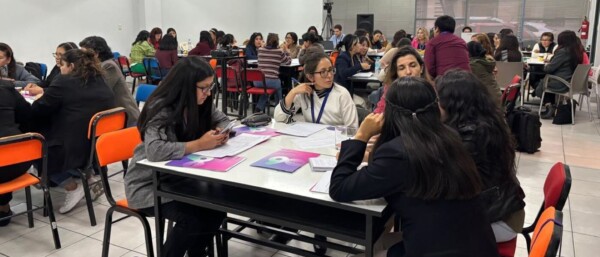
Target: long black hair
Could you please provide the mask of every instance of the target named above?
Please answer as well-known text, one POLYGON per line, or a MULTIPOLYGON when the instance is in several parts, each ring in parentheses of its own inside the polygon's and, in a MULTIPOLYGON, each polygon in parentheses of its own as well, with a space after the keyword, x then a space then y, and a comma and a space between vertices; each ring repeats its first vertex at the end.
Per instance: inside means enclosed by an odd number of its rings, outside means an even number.
POLYGON ((151 127, 156 126, 160 131, 169 127, 174 127, 178 141, 188 141, 197 139, 213 127, 212 114, 212 97, 209 95, 202 105, 197 105, 197 89, 196 84, 214 75, 214 71, 211 67, 203 58, 197 57, 190 57, 182 59, 176 63, 149 98, 140 115, 138 122, 138 128, 143 138, 145 131, 151 127), (172 111, 168 117, 150 122, 157 115, 164 109, 171 109, 172 111))
POLYGON ((406 179, 409 181, 405 192, 406 196, 428 200, 443 199, 469 199, 475 197, 481 190, 481 182, 474 162, 467 151, 462 147, 460 137, 450 128, 442 123, 438 106, 437 95, 432 85, 426 80, 416 77, 406 77, 396 80, 388 90, 386 96, 386 105, 384 115, 384 121, 381 134, 374 147, 374 153, 383 144, 400 136, 409 160, 411 168, 406 179))
POLYGON ((200 32, 199 42, 206 42, 212 50, 214 47, 215 42, 212 39, 210 32, 204 30, 200 32))
POLYGON ((481 156, 494 159, 499 171, 507 178, 515 178, 516 176, 514 141, 503 114, 497 103, 493 100, 495 97, 487 86, 482 83, 474 74, 457 69, 446 72, 444 75, 437 78, 435 83, 437 90, 441 107, 445 110, 446 116, 445 123, 457 130, 463 126, 474 124, 477 126, 478 144, 488 149, 487 153, 494 156, 481 156))
POLYGON ((102 62, 106 60, 112 59, 115 57, 114 56, 111 49, 104 38, 97 36, 91 36, 86 38, 79 43, 79 46, 85 48, 90 49, 97 53, 100 60, 102 62))
POLYGON ((359 44, 359 37, 356 36, 352 34, 349 34, 345 35, 342 41, 337 44, 336 48, 339 52, 345 51, 349 53, 354 45, 359 44))
POLYGON ((582 45, 574 31, 569 30, 565 30, 559 34, 557 39, 558 47, 556 50, 557 51, 561 49, 565 49, 568 54, 569 58, 569 63, 572 70, 575 70, 577 65, 583 63, 583 57, 584 49, 582 45))
POLYGON ((496 61, 502 61, 502 52, 505 51, 507 52, 508 61, 516 62, 517 61, 521 61, 522 55, 519 49, 519 42, 517 37, 509 34, 501 37, 500 46, 496 49, 494 57, 496 61))
POLYGON ((138 44, 136 43, 141 43, 145 41, 147 41, 150 36, 150 34, 147 30, 143 30, 139 32, 135 40, 132 44, 133 45, 138 44))
POLYGON ((246 47, 255 53, 257 53, 257 49, 255 45, 255 40, 259 35, 264 41, 264 39, 263 35, 259 32, 256 32, 252 34, 246 47))
POLYGON ((0 42, 0 51, 4 52, 6 58, 11 58, 11 61, 7 64, 8 72, 8 77, 14 79, 16 78, 16 62, 12 48, 7 44, 5 43, 0 42))
POLYGON ((162 38, 159 44, 159 50, 177 50, 178 48, 178 44, 176 38, 174 37, 170 34, 165 34, 162 38))

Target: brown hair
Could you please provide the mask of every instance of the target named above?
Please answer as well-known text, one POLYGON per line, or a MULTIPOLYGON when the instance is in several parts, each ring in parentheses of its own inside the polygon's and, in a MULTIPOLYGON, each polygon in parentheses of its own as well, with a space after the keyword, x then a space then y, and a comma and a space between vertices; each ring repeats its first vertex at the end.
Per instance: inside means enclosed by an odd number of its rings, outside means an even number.
POLYGON ((398 78, 397 71, 397 62, 399 58, 409 55, 413 55, 421 67, 421 72, 420 77, 426 80, 431 83, 432 81, 428 73, 427 73, 425 64, 423 60, 417 51, 413 47, 409 46, 405 46, 398 48, 397 52, 392 58, 388 66, 384 80, 384 84, 390 85, 398 78))
POLYGON ((490 42, 489 38, 486 34, 482 33, 477 33, 479 34, 475 34, 474 36, 479 43, 482 44, 483 48, 486 50, 487 54, 488 55, 492 56, 494 55, 494 51, 492 47, 492 43, 490 42))
POLYGON ((162 30, 160 28, 157 27, 153 28, 150 32, 150 40, 152 43, 153 45, 156 42, 155 37, 155 35, 160 34, 161 34, 161 39, 162 37, 162 30))
POLYGON ((274 33, 269 33, 267 37, 267 40, 266 45, 271 48, 277 48, 279 44, 279 39, 278 34, 274 33))
POLYGON ((73 64, 74 66, 73 71, 69 74, 74 77, 78 77, 86 81, 90 78, 103 75, 103 71, 100 65, 99 59, 95 56, 95 52, 91 50, 71 49, 73 50, 69 50, 62 56, 61 61, 67 64, 73 64))

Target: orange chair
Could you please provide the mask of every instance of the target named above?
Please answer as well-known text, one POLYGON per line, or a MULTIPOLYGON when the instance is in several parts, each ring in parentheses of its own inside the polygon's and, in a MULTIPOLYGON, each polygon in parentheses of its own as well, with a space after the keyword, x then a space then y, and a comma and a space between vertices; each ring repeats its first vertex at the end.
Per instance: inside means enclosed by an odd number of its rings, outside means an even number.
POLYGON ((335 52, 332 52, 330 56, 330 61, 331 59, 332 65, 336 66, 335 65, 335 63, 339 55, 339 52, 337 51, 333 51, 335 52))
POLYGON ((552 206, 544 210, 541 214, 533 232, 532 242, 528 246, 528 250, 530 248, 529 257, 535 257, 556 256, 561 243, 562 235, 562 212, 557 210, 552 206))
MULTIPOLYGON (((112 163, 126 161, 133 157, 135 147, 142 142, 140 136, 138 129, 134 127, 124 129, 110 132, 104 134, 99 137, 95 145, 98 161, 97 168, 105 166, 112 163)), ((149 257, 154 256, 150 226, 146 218, 146 215, 134 209, 128 207, 127 199, 123 199, 115 200, 112 195, 108 179, 107 172, 101 172, 101 178, 105 191, 106 198, 111 206, 107 211, 106 215, 102 255, 104 257, 108 256, 109 250, 112 224, 130 216, 134 216, 140 220, 144 228, 147 254, 149 257), (114 211, 129 215, 113 222, 112 218, 114 211)), ((123 172, 128 172, 125 166, 123 172)))
MULTIPOLYGON (((247 94, 256 95, 267 95, 270 99, 270 96, 274 94, 276 91, 275 89, 266 87, 266 82, 264 73, 261 70, 257 69, 247 69, 246 72, 246 80, 248 83, 255 82, 261 82, 263 85, 263 87, 252 87, 246 90, 247 94)), ((265 107, 267 112, 265 113, 270 114, 270 110, 269 112, 270 106, 268 99, 265 107)))
MULTIPOLYGON (((99 169, 96 169, 94 164, 96 155, 95 152, 95 146, 97 138, 101 135, 105 133, 122 129, 126 126, 127 115, 124 108, 119 107, 96 113, 91 119, 88 128, 88 138, 91 143, 91 148, 88 160, 85 166, 81 169, 79 169, 80 175, 81 173, 82 184, 84 188, 85 196, 87 206, 91 225, 95 227, 96 222, 90 190, 90 185, 87 181, 87 172, 95 170, 97 173, 101 173, 99 169)), ((124 168, 128 163, 123 162, 124 168)))
POLYGON ((41 160, 38 170, 39 174, 41 174, 41 178, 35 176, 29 173, 26 173, 11 181, 0 184, 0 194, 4 194, 25 188, 27 211, 21 213, 13 214, 11 217, 27 213, 28 217, 28 221, 30 229, 34 226, 33 215, 33 211, 44 209, 44 216, 48 215, 54 241, 55 248, 60 250, 61 246, 50 193, 48 186, 47 163, 47 146, 44 139, 40 134, 34 133, 27 133, 18 135, 0 138, 0 167, 36 160, 41 160), (45 206, 33 208, 32 207, 30 186, 40 184, 43 192, 45 206))
POLYGON ((533 232, 540 222, 544 222, 542 219, 543 211, 553 206, 557 211, 562 211, 569 194, 572 181, 570 170, 569 166, 558 161, 550 170, 545 181, 543 190, 544 192, 544 201, 533 223, 529 227, 523 228, 522 233, 525 238, 527 243, 528 251, 531 251, 530 246, 532 242, 529 234, 533 232))
POLYGON ((215 59, 210 59, 209 63, 212 68, 215 69, 216 69, 217 65, 217 60, 215 59))

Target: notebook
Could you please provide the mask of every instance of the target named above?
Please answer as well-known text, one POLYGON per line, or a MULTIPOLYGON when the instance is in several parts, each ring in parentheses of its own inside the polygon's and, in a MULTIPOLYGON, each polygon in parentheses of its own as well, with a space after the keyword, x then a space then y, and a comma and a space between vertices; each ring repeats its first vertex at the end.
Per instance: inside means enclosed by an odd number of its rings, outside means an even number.
POLYGON ((310 166, 312 170, 313 171, 324 172, 329 170, 333 170, 337 164, 337 160, 334 156, 329 156, 321 155, 321 156, 314 158, 310 158, 309 161, 310 166))
POLYGON ((168 166, 181 167, 201 169, 223 172, 227 171, 243 161, 246 158, 237 156, 218 158, 208 157, 195 154, 191 154, 186 156, 179 160, 174 160, 165 164, 168 166))
POLYGON ((306 152, 288 149, 281 149, 259 160, 250 166, 259 167, 292 173, 307 163, 308 163, 309 158, 320 156, 316 153, 306 152))

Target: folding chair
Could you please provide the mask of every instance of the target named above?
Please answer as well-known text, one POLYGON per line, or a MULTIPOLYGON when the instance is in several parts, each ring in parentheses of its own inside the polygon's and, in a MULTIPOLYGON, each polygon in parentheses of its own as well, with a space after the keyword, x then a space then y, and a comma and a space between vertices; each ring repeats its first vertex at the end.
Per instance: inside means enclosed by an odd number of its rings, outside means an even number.
POLYGON ((157 87, 156 85, 144 84, 140 84, 136 93, 135 98, 136 101, 138 106, 139 106, 140 102, 146 102, 149 97, 157 87))
POLYGON ((47 146, 45 140, 40 134, 34 133, 27 133, 18 135, 0 138, 0 167, 36 160, 40 160, 40 164, 37 171, 41 174, 41 178, 35 176, 29 173, 26 173, 11 181, 0 184, 0 194, 4 194, 25 188, 27 211, 15 214, 0 220, 11 218, 18 215, 27 214, 30 229, 34 226, 33 211, 44 209, 44 216, 48 215, 56 250, 61 248, 60 240, 53 209, 52 200, 48 186, 47 163, 47 146), (42 189, 45 204, 41 207, 32 208, 31 192, 30 186, 40 184, 42 189))
MULTIPOLYGON (((99 136, 105 133, 122 129, 126 127, 127 115, 125 109, 121 107, 111 109, 96 113, 90 120, 88 131, 88 139, 91 143, 91 147, 88 159, 84 167, 78 170, 81 177, 85 195, 85 198, 88 210, 91 225, 95 227, 96 221, 93 206, 93 202, 90 191, 90 185, 87 181, 87 171, 95 171, 101 174, 101 170, 95 170, 96 166, 94 164, 96 155, 95 148, 96 141, 99 136)), ((127 162, 123 162, 123 166, 126 167, 127 162)), ((94 183, 100 183, 99 181, 94 183)))
POLYGON ((534 221, 530 226, 523 228, 522 233, 526 240, 529 253, 531 253, 532 240, 529 235, 531 233, 537 228, 539 224, 545 222, 543 219, 543 211, 553 206, 557 211, 562 211, 569 194, 572 180, 569 166, 558 161, 550 170, 545 181, 543 190, 544 192, 544 201, 534 221))
POLYGON ((535 227, 531 244, 527 244, 528 248, 532 250, 528 253, 530 257, 536 257, 557 256, 558 251, 561 244, 563 227, 562 224, 562 212, 555 209, 554 207, 550 206, 541 213, 539 222, 535 227))
MULTIPOLYGON (((575 107, 573 101, 573 95, 578 94, 580 95, 580 103, 583 96, 586 96, 589 115, 591 122, 592 118, 592 114, 590 108, 588 83, 588 75, 591 65, 587 64, 579 64, 576 68, 570 82, 567 81, 557 76, 551 75, 546 75, 543 81, 543 87, 542 100, 547 92, 552 93, 559 96, 563 96, 568 97, 572 107, 571 110, 572 124, 575 125, 575 120, 574 111, 575 107), (567 87, 568 87, 568 91, 563 93, 554 91, 547 87, 550 80, 555 80, 560 82, 567 87)), ((544 102, 540 102, 538 113, 541 116, 541 111, 543 103, 544 102)))
MULTIPOLYGON (((267 95, 269 99, 276 91, 275 89, 266 87, 266 80, 264 74, 261 70, 257 69, 246 69, 246 80, 248 83, 255 82, 261 82, 263 85, 263 87, 252 87, 246 90, 247 93, 253 95, 267 95)), ((270 114, 270 104, 268 99, 265 107, 267 114, 270 114)), ((252 103, 255 105, 257 103, 252 103)))
MULTIPOLYGON (((138 129, 134 127, 124 129, 110 132, 104 134, 99 137, 96 143, 96 151, 98 160, 97 164, 98 168, 117 162, 126 162, 133 157, 135 147, 142 142, 140 136, 138 129)), ((134 209, 128 207, 127 199, 123 199, 115 200, 112 195, 107 173, 103 171, 100 173, 103 186, 105 190, 105 194, 110 206, 106 214, 104 236, 102 252, 103 257, 108 256, 109 252, 110 240, 112 224, 126 218, 133 216, 140 220, 144 229, 147 254, 150 257, 154 256, 150 226, 146 218, 146 215, 134 209), (128 215, 113 222, 113 212, 116 211, 128 215)), ((123 172, 127 173, 127 168, 124 168, 123 172)))

